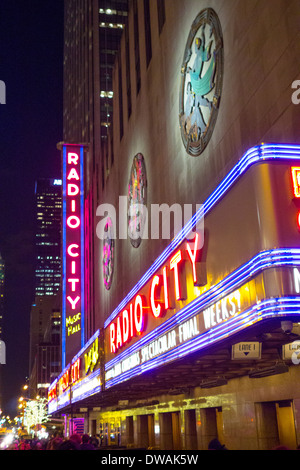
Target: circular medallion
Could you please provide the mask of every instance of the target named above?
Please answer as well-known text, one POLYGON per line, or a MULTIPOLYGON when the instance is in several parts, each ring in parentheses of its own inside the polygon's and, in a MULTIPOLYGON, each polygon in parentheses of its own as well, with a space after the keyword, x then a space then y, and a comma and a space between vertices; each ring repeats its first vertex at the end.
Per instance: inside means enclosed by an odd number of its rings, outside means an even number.
POLYGON ((180 103, 179 115, 182 140, 188 154, 192 156, 199 156, 206 147, 211 137, 216 121, 219 107, 222 88, 223 74, 223 41, 221 27, 218 17, 213 9, 209 8, 200 12, 192 25, 185 49, 181 70, 180 103))
POLYGON ((146 169, 143 154, 137 154, 133 160, 128 187, 128 233, 131 243, 134 247, 138 247, 141 242, 145 224, 147 213, 146 203, 147 189, 146 169))
POLYGON ((103 278, 105 287, 108 291, 110 289, 112 281, 114 268, 114 238, 113 227, 111 219, 108 217, 104 230, 103 241, 102 265, 103 273, 103 278))

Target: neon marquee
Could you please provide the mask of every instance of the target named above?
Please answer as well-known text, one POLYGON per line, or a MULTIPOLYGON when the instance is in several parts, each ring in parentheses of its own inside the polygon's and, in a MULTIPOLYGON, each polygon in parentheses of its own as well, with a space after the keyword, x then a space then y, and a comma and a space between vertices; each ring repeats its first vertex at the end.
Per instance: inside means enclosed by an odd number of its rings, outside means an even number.
MULTIPOLYGON (((198 268, 201 255, 187 242, 188 236, 197 223, 214 208, 248 169, 258 163, 269 163, 280 160, 285 166, 288 198, 300 199, 300 166, 295 162, 300 160, 300 146, 284 144, 263 144, 248 150, 177 236, 171 242, 114 310, 104 323, 107 360, 105 366, 107 388, 153 368, 211 345, 254 324, 258 321, 283 316, 300 316, 300 299, 294 296, 300 292, 300 250, 294 247, 296 230, 289 238, 285 249, 285 239, 280 240, 283 247, 258 252, 247 262, 221 279, 214 285, 207 284, 206 288, 198 290, 198 295, 191 295, 192 291, 187 282, 191 283, 191 276, 196 287, 199 280, 198 268), (272 299, 256 297, 255 304, 255 288, 251 286, 252 298, 251 302, 246 302, 246 295, 242 294, 245 285, 249 288, 250 280, 257 276, 257 286, 264 285, 261 276, 265 269, 285 269, 284 285, 289 286, 285 297, 272 299), (289 171, 291 175, 290 185, 288 181, 289 171), (295 286, 291 288, 293 277, 295 286), (187 268, 190 272, 187 280, 187 268), (293 159, 295 166, 290 165, 293 159)), ((284 214, 292 227, 291 223, 298 206, 295 200, 295 208, 284 214)), ((300 214, 297 223, 300 227, 300 214)))
POLYGON ((193 286, 200 286, 200 277, 198 273, 198 268, 200 241, 200 235, 195 232, 195 237, 193 242, 186 242, 170 259, 163 267, 160 274, 155 274, 151 280, 146 286, 147 292, 137 294, 133 300, 109 326, 109 336, 110 352, 114 354, 126 344, 129 344, 132 339, 142 334, 145 330, 149 319, 148 312, 152 315, 153 319, 160 319, 169 311, 173 310, 175 302, 185 301, 188 297, 187 290, 187 273, 186 264, 188 264, 190 273, 192 272, 193 286))
POLYGON ((84 185, 83 176, 84 154, 83 146, 73 145, 63 145, 63 258, 62 303, 62 359, 63 367, 68 363, 84 343, 84 185))
POLYGON ((277 161, 281 161, 300 160, 300 145, 271 143, 258 145, 249 149, 237 163, 211 194, 200 208, 177 235, 150 267, 135 286, 131 290, 110 315, 104 323, 105 329, 112 321, 132 299, 141 288, 151 279, 153 275, 166 261, 170 256, 180 245, 193 229, 220 201, 224 196, 245 173, 254 165, 258 163, 277 161))
POLYGON ((102 385, 101 378, 100 355, 100 349, 99 338, 100 330, 97 330, 96 332, 72 360, 62 371, 50 386, 48 390, 48 409, 49 413, 53 413, 61 408, 100 391, 102 385))

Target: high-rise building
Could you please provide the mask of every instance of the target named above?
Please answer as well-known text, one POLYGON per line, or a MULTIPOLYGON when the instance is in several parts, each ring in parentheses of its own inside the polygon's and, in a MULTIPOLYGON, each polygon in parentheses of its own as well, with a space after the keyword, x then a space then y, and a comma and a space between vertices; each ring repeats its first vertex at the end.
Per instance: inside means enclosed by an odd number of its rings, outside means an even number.
POLYGON ((37 181, 35 189, 36 203, 36 242, 35 240, 36 252, 35 283, 35 296, 53 295, 57 294, 60 288, 61 272, 61 199, 61 179, 52 179, 42 178, 37 181))
POLYGON ((83 2, 76 0, 65 0, 64 53, 64 96, 63 119, 63 139, 65 143, 83 143, 88 144, 85 165, 85 243, 86 249, 85 260, 87 277, 86 282, 87 288, 85 298, 86 305, 85 310, 90 312, 86 325, 86 333, 91 335, 95 330, 95 280, 90 268, 90 261, 94 258, 95 234, 95 222, 92 215, 96 212, 97 204, 108 176, 109 161, 113 160, 114 156, 112 134, 113 110, 113 97, 112 86, 114 66, 120 45, 120 40, 127 26, 129 0, 87 0, 83 2))
POLYGON ((112 124, 113 120, 113 71, 117 53, 119 49, 120 39, 127 23, 128 11, 128 0, 119 1, 111 0, 99 1, 99 45, 100 67, 100 100, 101 132, 101 140, 108 139, 108 130, 112 124))
POLYGON ((128 9, 128 0, 88 0, 84 3, 78 0, 65 0, 65 7, 64 68, 64 111, 63 134, 64 141, 69 143, 80 142, 89 143, 94 151, 99 151, 100 142, 108 138, 108 130, 112 122, 113 106, 112 77, 115 60, 119 49, 120 39, 127 23, 128 9))
POLYGON ((54 296, 37 296, 31 309, 30 332, 29 383, 30 387, 30 394, 33 398, 37 394, 41 396, 46 396, 48 387, 52 380, 58 375, 61 365, 61 350, 60 346, 61 326, 60 295, 54 296))
POLYGON ((60 298, 61 276, 61 229, 62 207, 62 183, 60 179, 48 178, 42 178, 37 180, 35 188, 36 206, 36 238, 35 242, 36 252, 35 281, 35 299, 32 305, 30 315, 29 379, 30 387, 30 392, 33 396, 37 393, 43 396, 51 380, 60 367, 60 347, 57 338, 60 333, 60 298), (54 333, 49 335, 49 329, 54 333))

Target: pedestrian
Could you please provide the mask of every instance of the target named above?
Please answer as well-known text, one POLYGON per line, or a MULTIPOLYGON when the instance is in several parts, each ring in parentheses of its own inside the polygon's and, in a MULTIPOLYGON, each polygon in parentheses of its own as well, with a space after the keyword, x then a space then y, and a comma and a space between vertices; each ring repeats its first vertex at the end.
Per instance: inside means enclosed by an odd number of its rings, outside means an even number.
POLYGON ((273 450, 291 450, 286 446, 282 445, 278 445, 278 446, 273 447, 273 450))
POLYGON ((222 445, 219 440, 215 438, 216 439, 211 440, 208 446, 208 450, 228 450, 225 445, 222 445))
POLYGON ((64 440, 59 446, 57 450, 79 450, 79 446, 76 442, 71 440, 72 439, 66 439, 68 440, 64 440))
POLYGON ((96 449, 100 448, 99 447, 99 439, 98 441, 97 437, 94 436, 90 438, 90 442, 94 447, 96 449))
POLYGON ((90 436, 88 434, 84 434, 81 439, 80 450, 95 450, 95 448, 90 441, 90 436))
POLYGON ((58 437, 53 438, 49 443, 47 449, 50 450, 58 450, 59 446, 63 443, 63 439, 57 436, 58 437))

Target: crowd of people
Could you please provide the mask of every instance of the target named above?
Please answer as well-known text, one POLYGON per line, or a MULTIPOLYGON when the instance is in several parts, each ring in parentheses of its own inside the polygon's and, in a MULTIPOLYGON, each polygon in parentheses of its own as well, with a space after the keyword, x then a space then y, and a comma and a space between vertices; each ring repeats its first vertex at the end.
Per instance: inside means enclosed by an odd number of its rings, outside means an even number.
MULTIPOLYGON (((27 439, 21 438, 16 440, 9 445, 5 450, 96 450, 102 448, 97 437, 91 437, 87 434, 80 435, 75 433, 68 438, 65 438, 58 434, 56 434, 49 439, 27 439)), ((208 446, 208 450, 228 450, 226 446, 220 443, 219 439, 212 439, 208 446)), ((274 450, 290 450, 288 447, 280 445, 272 448, 274 450)), ((296 448, 300 451, 300 445, 296 448)))
POLYGON ((99 449, 99 440, 95 437, 91 437, 87 434, 82 435, 74 434, 67 438, 61 437, 58 433, 49 439, 26 439, 22 438, 15 441, 5 450, 94 450, 99 449))

